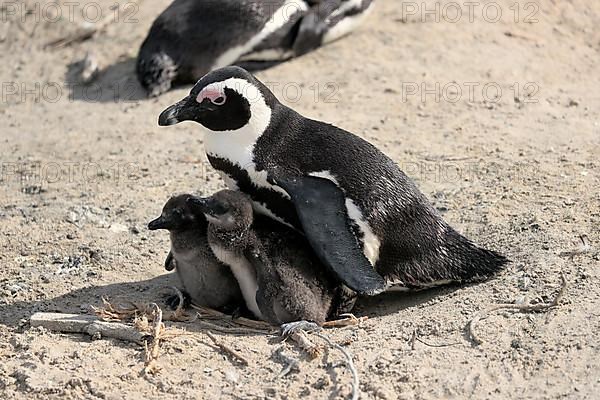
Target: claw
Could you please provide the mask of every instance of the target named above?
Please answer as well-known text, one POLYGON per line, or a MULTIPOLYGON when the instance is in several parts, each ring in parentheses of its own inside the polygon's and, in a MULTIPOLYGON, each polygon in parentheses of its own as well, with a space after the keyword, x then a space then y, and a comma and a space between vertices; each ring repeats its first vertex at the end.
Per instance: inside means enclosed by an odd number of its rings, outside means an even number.
POLYGON ((301 330, 308 332, 318 331, 322 328, 316 323, 303 320, 298 321, 282 324, 281 327, 281 336, 286 337, 301 330))

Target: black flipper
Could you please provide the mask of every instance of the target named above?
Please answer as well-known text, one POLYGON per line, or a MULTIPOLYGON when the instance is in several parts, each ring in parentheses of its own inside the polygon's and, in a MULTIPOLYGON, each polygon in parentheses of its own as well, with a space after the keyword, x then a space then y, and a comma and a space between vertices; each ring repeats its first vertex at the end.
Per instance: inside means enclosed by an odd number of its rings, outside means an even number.
POLYGON ((327 17, 335 11, 341 4, 343 0, 323 0, 312 6, 308 13, 301 20, 297 35, 293 45, 294 56, 300 56, 309 52, 321 46, 325 34, 328 29, 327 17))
POLYGON ((304 232, 311 246, 320 260, 332 270, 343 283, 360 294, 375 295, 385 290, 386 286, 384 278, 378 274, 364 254, 351 230, 348 220, 345 203, 345 195, 337 185, 329 180, 316 177, 293 177, 283 176, 278 171, 269 178, 289 194, 294 204, 304 232))
POLYGON ((174 270, 176 267, 176 263, 174 259, 173 255, 171 251, 169 251, 164 263, 165 270, 170 271, 174 270))

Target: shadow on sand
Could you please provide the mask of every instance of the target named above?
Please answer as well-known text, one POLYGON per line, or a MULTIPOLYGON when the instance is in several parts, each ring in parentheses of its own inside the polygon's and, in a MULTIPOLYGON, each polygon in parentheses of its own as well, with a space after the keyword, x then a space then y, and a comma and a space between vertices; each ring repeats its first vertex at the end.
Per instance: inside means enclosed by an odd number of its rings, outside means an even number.
MULTIPOLYGON (((78 289, 55 298, 30 302, 24 301, 0 305, 0 324, 10 327, 16 327, 22 325, 22 319, 27 320, 34 312, 86 313, 91 305, 98 306, 102 304, 102 298, 106 298, 112 301, 129 300, 141 303, 157 302, 164 309, 166 298, 174 293, 170 287, 178 285, 176 274, 165 274, 154 278, 142 281, 118 283, 101 286, 95 286, 78 289)), ((444 296, 456 290, 460 286, 451 286, 417 292, 399 292, 385 293, 375 297, 359 299, 354 311, 357 316, 367 316, 375 318, 419 306, 438 296, 444 296)), ((188 322, 185 326, 188 330, 195 331, 201 329, 188 322)))
POLYGON ((80 83, 79 76, 82 67, 81 62, 76 62, 69 64, 65 78, 69 88, 71 100, 93 103, 126 102, 134 102, 148 98, 146 92, 137 80, 135 69, 136 61, 134 57, 121 60, 107 67, 97 73, 97 77, 89 84, 80 83))
MULTIPOLYGON (((82 67, 82 61, 74 62, 68 65, 65 80, 68 86, 70 99, 76 101, 81 101, 91 103, 128 102, 135 102, 141 100, 149 99, 146 92, 137 79, 136 72, 136 58, 132 57, 120 60, 97 73, 97 77, 90 84, 85 84, 81 83, 79 78, 82 67)), ((236 64, 254 73, 279 65, 283 61, 275 61, 271 62, 245 62, 236 64)), ((185 84, 176 84, 174 88, 190 86, 191 88, 192 82, 185 84)))

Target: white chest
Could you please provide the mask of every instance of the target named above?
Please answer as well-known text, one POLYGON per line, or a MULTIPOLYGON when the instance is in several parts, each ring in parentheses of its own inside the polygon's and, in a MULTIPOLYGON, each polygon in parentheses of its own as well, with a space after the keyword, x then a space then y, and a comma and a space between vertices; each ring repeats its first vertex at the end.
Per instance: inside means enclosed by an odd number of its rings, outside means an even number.
POLYGON ((234 253, 224 249, 220 246, 216 246, 211 243, 210 246, 216 258, 220 260, 223 263, 229 266, 238 283, 247 307, 258 318, 263 319, 256 300, 256 295, 258 288, 256 276, 256 272, 253 267, 246 258, 239 256, 234 253))

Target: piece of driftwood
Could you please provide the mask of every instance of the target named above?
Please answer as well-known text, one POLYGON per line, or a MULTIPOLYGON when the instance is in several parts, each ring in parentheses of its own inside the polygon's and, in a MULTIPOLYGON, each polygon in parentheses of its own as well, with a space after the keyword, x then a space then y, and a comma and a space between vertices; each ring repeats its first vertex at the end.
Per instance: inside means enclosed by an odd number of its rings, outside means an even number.
POLYGON ((90 335, 93 338, 105 337, 143 344, 145 335, 134 327, 123 323, 102 321, 98 317, 90 315, 39 312, 32 315, 30 319, 30 323, 32 327, 43 327, 51 331, 67 333, 82 333, 90 335))

